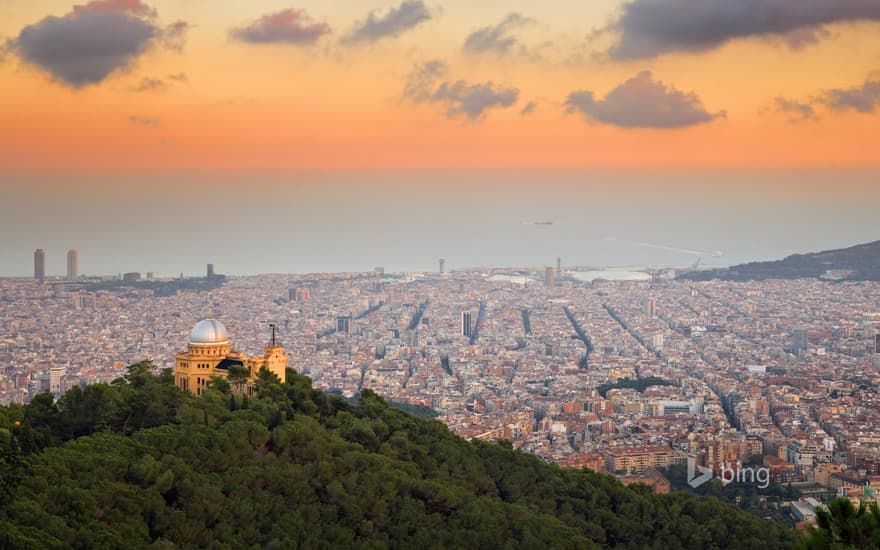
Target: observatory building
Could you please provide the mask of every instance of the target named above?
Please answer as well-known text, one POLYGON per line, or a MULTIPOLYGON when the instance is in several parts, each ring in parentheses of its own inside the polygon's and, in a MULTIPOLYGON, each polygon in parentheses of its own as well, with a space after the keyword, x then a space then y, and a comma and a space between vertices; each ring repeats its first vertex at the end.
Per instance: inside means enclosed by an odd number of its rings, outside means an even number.
POLYGON ((250 373, 250 381, 253 382, 263 367, 284 381, 288 357, 276 337, 275 326, 272 324, 272 335, 263 356, 249 357, 233 349, 226 329, 220 321, 213 319, 199 321, 194 327, 190 334, 187 351, 176 355, 175 372, 175 382, 178 387, 197 395, 201 395, 209 385, 213 377, 227 378, 230 367, 239 366, 247 368, 250 373))

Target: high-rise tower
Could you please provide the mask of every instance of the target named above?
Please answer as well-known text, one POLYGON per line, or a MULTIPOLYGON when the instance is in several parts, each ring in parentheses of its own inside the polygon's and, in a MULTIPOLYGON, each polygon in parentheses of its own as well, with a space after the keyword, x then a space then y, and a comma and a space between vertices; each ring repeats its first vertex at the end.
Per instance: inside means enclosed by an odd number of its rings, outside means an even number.
POLYGON ((67 274, 66 276, 68 280, 73 280, 77 279, 78 275, 78 252, 74 249, 70 249, 67 254, 67 274))
POLYGON ((471 337, 473 328, 472 323, 472 313, 468 311, 461 312, 461 335, 467 337, 471 337))
POLYGON ((45 277, 45 253, 43 249, 36 249, 34 253, 34 278, 39 281, 43 281, 45 277))
POLYGON ((439 259, 439 272, 440 274, 444 274, 445 270, 445 259, 439 259))

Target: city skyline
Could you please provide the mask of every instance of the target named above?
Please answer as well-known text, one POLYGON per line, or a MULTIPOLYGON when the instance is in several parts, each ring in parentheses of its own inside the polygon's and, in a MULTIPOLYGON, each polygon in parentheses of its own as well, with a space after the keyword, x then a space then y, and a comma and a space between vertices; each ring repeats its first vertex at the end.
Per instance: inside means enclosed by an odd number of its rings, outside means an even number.
POLYGON ((142 0, 46 1, 9 0, 0 4, 0 118, 8 130, 0 138, 0 276, 29 276, 32 250, 47 250, 47 274, 64 274, 63 251, 74 246, 83 257, 81 273, 153 272, 160 276, 196 275, 211 261, 231 275, 371 270, 426 271, 467 267, 552 265, 557 256, 572 265, 731 265, 877 240, 872 204, 878 204, 880 167, 873 143, 880 102, 879 8, 862 2, 811 3, 798 10, 769 0, 747 9, 712 0, 672 18, 654 17, 652 0, 529 3, 408 0, 366 5, 355 0, 202 4, 142 0), (104 32, 111 27, 131 30, 125 38, 104 32))

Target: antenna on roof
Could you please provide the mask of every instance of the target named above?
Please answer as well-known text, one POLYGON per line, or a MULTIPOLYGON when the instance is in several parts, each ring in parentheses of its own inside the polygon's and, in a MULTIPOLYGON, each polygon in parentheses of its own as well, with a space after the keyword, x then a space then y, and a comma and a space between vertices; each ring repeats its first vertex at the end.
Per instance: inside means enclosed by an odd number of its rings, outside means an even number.
POLYGON ((270 346, 273 347, 277 347, 277 324, 275 323, 269 323, 269 325, 271 329, 272 334, 271 335, 270 346))

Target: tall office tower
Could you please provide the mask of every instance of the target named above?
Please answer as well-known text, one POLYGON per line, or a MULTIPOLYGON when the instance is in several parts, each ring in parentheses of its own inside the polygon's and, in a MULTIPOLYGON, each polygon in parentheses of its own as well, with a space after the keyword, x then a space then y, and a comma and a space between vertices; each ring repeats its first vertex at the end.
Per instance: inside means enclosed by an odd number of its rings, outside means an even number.
POLYGON ((555 286, 556 280, 556 275, 555 271, 553 267, 546 267, 545 272, 545 286, 551 287, 555 286))
POLYGON ((439 259, 439 272, 440 274, 444 274, 445 270, 445 259, 439 259))
POLYGON ((67 369, 63 366, 52 366, 49 373, 50 383, 50 392, 56 395, 59 395, 63 392, 62 381, 67 369))
POLYGON ((337 333, 350 334, 350 328, 351 316, 340 316, 336 318, 336 329, 337 333))
POLYGON ((67 273, 66 278, 69 280, 73 280, 77 279, 78 275, 78 252, 74 249, 70 249, 67 254, 67 273))
POLYGON ((418 326, 414 330, 406 331, 406 342, 409 347, 418 347, 418 326))
POLYGON ((798 329, 794 329, 793 334, 794 343, 793 347, 796 354, 806 350, 808 346, 807 328, 799 328, 798 329))
POLYGON ((644 307, 644 314, 650 316, 654 316, 656 313, 656 299, 652 297, 645 298, 644 307))
POLYGON ((461 335, 469 338, 472 334, 472 313, 467 311, 461 313, 461 335))
POLYGON ((557 277, 561 277, 562 273, 561 262, 561 257, 557 257, 557 264, 556 273, 557 277))
POLYGON ((43 249, 36 249, 34 255, 34 278, 40 281, 43 281, 45 277, 45 253, 43 249))
POLYGON ((208 264, 207 265, 207 272, 206 276, 208 280, 213 280, 215 276, 214 268, 214 264, 210 263, 208 264))

